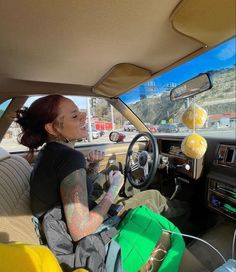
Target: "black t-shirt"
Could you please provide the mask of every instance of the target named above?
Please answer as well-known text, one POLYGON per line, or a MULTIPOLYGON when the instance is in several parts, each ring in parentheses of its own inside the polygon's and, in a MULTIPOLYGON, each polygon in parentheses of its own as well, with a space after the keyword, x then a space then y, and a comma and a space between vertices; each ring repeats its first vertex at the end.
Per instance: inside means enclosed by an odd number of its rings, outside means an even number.
MULTIPOLYGON (((34 168, 31 175, 30 181, 30 185, 31 207, 32 211, 35 216, 39 217, 52 208, 57 205, 61 205, 60 184, 65 177, 77 169, 86 168, 86 162, 84 157, 82 153, 67 146, 63 144, 55 142, 50 142, 45 145, 40 151, 37 158, 34 168)), ((92 188, 92 184, 87 184, 88 194, 91 194, 92 188)))

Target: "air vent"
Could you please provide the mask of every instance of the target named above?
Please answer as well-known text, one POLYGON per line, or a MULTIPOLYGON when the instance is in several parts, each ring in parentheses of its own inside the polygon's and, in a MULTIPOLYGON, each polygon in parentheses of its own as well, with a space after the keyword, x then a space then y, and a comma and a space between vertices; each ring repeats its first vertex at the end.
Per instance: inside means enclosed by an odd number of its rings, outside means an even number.
POLYGON ((227 145, 221 144, 219 147, 217 154, 216 163, 217 164, 225 166, 234 167, 236 168, 236 146, 231 145, 227 145))

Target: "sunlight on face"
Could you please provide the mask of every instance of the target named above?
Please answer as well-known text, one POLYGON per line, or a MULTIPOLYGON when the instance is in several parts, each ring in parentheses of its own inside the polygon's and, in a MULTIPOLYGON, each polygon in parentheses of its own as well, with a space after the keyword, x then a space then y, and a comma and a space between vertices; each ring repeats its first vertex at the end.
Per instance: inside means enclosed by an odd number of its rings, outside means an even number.
POLYGON ((88 134, 86 127, 86 113, 82 112, 80 112, 78 108, 75 104, 74 102, 67 98, 65 98, 60 101, 59 108, 59 113, 57 118, 56 119, 56 128, 60 135, 64 137, 69 140, 75 140, 85 138, 89 135, 88 134))

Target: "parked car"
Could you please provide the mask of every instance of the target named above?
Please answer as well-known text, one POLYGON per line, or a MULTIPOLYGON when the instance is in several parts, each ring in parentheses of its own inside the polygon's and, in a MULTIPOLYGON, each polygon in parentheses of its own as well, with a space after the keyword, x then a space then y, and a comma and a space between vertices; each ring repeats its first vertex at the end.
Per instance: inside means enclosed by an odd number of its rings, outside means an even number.
POLYGON ((175 133, 179 132, 179 128, 174 124, 160 124, 158 127, 158 131, 160 132, 171 133, 175 133))
MULTIPOLYGON (((100 131, 96 130, 97 129, 93 127, 91 128, 92 132, 92 139, 98 139, 101 135, 100 131)), ((89 139, 89 137, 84 140, 88 141, 89 139)))
POLYGON ((177 127, 179 130, 179 132, 187 132, 189 130, 183 123, 179 123, 178 125, 177 123, 177 127))
POLYGON ((129 121, 125 121, 123 127, 124 131, 135 131, 136 129, 133 124, 132 125, 129 121))
POLYGON ((92 138, 94 139, 98 139, 100 136, 100 131, 99 131, 94 128, 92 128, 92 138))
POLYGON ((98 131, 100 132, 100 136, 101 136, 105 135, 105 131, 103 130, 98 131))
POLYGON ((150 132, 155 133, 158 131, 156 126, 153 125, 149 123, 145 123, 145 125, 148 129, 150 132))

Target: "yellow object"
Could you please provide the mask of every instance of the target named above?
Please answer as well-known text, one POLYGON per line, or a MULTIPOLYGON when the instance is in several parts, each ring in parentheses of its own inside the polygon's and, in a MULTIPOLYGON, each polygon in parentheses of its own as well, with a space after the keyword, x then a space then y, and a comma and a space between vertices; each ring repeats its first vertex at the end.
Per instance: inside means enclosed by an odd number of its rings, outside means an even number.
POLYGON ((192 103, 184 113, 182 117, 182 121, 189 129, 199 128, 203 127, 207 119, 207 112, 201 107, 194 103, 192 103))
POLYGON ((10 243, 6 244, 0 243, 0 271, 9 272, 17 271, 18 272, 63 272, 56 258, 50 250, 45 246, 35 245, 31 245, 20 243, 10 243))
POLYGON ((181 149, 184 154, 189 157, 194 159, 198 159, 202 158, 206 151, 207 147, 207 143, 205 139, 203 137, 196 133, 193 133, 188 136, 185 137, 181 145, 181 149))

